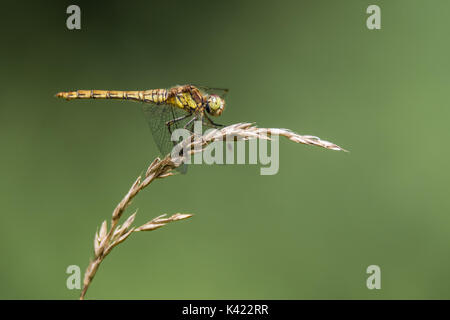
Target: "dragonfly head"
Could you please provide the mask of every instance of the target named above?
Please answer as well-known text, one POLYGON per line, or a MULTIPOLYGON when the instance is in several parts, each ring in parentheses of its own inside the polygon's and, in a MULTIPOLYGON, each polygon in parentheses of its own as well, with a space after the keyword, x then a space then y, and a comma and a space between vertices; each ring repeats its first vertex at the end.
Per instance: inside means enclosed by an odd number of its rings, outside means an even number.
POLYGON ((206 111, 213 116, 220 116, 222 113, 225 107, 225 100, 219 96, 217 95, 212 94, 208 96, 206 106, 206 111))

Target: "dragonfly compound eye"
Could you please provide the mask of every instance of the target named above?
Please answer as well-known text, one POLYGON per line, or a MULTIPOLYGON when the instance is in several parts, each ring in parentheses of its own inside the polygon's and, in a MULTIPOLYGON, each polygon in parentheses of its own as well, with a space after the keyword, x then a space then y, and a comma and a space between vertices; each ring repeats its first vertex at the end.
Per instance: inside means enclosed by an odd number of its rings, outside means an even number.
POLYGON ((208 106, 207 110, 211 115, 216 116, 220 116, 222 113, 225 107, 225 103, 224 99, 217 95, 209 95, 207 102, 208 106))

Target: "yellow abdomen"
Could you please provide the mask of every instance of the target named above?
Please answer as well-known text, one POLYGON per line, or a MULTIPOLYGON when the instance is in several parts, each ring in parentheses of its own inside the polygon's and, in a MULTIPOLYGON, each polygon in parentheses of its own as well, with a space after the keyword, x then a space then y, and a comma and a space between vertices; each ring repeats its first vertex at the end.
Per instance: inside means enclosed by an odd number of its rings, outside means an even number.
POLYGON ((82 99, 114 99, 147 102, 159 104, 164 103, 190 112, 198 108, 199 106, 192 96, 190 92, 185 92, 178 90, 170 91, 166 89, 150 89, 152 90, 134 91, 101 90, 78 90, 66 92, 60 92, 56 94, 56 96, 67 100, 82 99))
POLYGON ((56 98, 57 97, 63 98, 67 100, 82 99, 110 99, 129 100, 146 102, 161 103, 167 102, 168 96, 168 91, 165 89, 151 89, 153 90, 135 91, 129 91, 107 90, 80 90, 65 92, 60 92, 56 94, 56 98))

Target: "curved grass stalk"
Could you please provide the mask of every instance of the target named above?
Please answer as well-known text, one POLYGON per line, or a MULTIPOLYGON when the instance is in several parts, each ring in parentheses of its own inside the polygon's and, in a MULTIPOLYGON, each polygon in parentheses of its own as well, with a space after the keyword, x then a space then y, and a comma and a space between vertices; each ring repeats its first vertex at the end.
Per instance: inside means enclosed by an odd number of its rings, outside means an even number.
POLYGON ((90 285, 91 284, 100 265, 113 248, 124 241, 134 232, 151 231, 166 225, 171 222, 183 220, 192 217, 192 214, 187 214, 177 213, 168 217, 164 214, 157 217, 138 227, 131 226, 135 218, 136 212, 129 216, 123 224, 119 226, 119 221, 127 207, 138 193, 145 188, 151 183, 157 179, 165 178, 175 174, 174 170, 185 162, 188 156, 194 153, 202 152, 207 145, 215 141, 224 141, 228 135, 237 140, 262 139, 270 139, 270 135, 281 135, 296 143, 318 146, 332 150, 347 151, 335 144, 310 135, 299 135, 287 129, 273 128, 259 128, 250 123, 239 123, 222 128, 219 130, 214 130, 200 137, 188 138, 182 141, 178 146, 185 150, 190 150, 182 155, 172 156, 168 155, 163 159, 157 158, 150 164, 144 176, 139 176, 126 194, 113 211, 109 229, 105 220, 95 235, 94 242, 94 257, 90 262, 85 273, 80 299, 83 300, 90 285))

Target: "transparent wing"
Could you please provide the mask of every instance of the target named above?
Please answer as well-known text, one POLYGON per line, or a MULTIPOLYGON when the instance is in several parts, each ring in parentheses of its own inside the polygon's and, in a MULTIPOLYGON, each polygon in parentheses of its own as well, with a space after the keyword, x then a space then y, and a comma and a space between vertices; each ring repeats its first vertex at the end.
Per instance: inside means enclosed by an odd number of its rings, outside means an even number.
POLYGON ((196 84, 196 87, 205 92, 209 94, 214 94, 219 96, 223 98, 228 94, 229 90, 230 89, 220 88, 214 88, 206 86, 197 86, 196 84))
MULTIPOLYGON (((163 157, 170 153, 171 153, 173 147, 180 141, 174 142, 171 139, 171 133, 166 124, 168 121, 188 115, 188 113, 180 109, 164 104, 143 103, 142 107, 145 118, 150 128, 154 140, 163 157)), ((172 133, 175 129, 182 128, 193 116, 189 116, 184 119, 173 124, 171 127, 172 133)), ((187 167, 185 164, 176 169, 184 174, 187 170, 187 167)))

